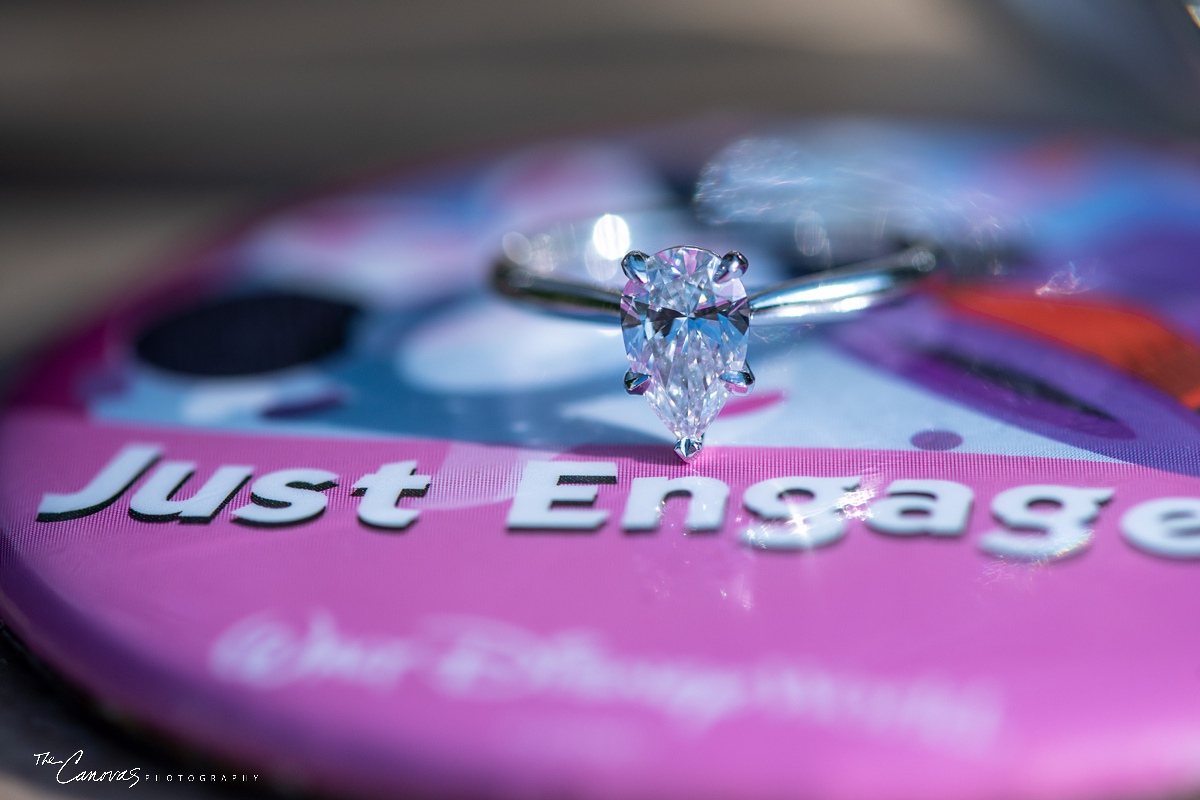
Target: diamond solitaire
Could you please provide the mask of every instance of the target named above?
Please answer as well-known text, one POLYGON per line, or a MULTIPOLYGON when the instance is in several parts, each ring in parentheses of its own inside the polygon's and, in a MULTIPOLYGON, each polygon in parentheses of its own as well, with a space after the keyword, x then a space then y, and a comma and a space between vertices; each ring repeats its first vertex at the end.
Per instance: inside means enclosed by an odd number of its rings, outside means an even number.
POLYGON ((675 247, 649 256, 636 250, 627 254, 620 263, 628 279, 620 303, 623 336, 630 367, 623 380, 629 394, 641 394, 678 440, 674 451, 687 462, 700 453, 705 432, 722 408, 730 393, 747 394, 755 379, 745 360, 751 309, 741 277, 749 264, 741 253, 731 252, 723 257, 698 247, 675 247))

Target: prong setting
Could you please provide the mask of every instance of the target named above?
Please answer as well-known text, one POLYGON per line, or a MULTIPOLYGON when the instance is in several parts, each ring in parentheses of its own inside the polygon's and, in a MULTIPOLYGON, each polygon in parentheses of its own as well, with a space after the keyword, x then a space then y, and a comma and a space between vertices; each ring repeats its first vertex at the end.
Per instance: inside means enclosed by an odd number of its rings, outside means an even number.
POLYGON ((643 252, 634 250, 626 254, 621 261, 621 266, 622 270, 628 279, 636 281, 640 283, 645 283, 648 279, 646 263, 649 256, 643 252))
POLYGON ((686 463, 693 460, 700 452, 703 446, 703 436, 697 437, 686 437, 679 439, 674 448, 675 453, 686 463))
POLYGON ((643 395, 649 387, 649 376, 645 374, 639 373, 630 370, 625 373, 623 382, 626 392, 631 395, 643 395))
POLYGON ((724 282, 732 278, 739 278, 744 274, 748 267, 748 261, 744 255, 738 251, 731 251, 721 258, 719 266, 714 274, 714 279, 719 283, 724 282))
POLYGON ((753 388, 755 381, 755 377, 748 363, 743 366, 741 371, 736 372, 722 373, 719 377, 729 391, 733 394, 741 396, 747 395, 753 388))

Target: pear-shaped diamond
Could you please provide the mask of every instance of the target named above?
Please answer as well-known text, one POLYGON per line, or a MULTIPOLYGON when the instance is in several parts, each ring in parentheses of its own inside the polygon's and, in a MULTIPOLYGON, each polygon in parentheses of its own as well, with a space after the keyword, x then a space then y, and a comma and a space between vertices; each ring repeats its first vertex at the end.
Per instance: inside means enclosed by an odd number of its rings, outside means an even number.
POLYGON ((723 257, 697 247, 676 247, 649 256, 633 251, 621 262, 629 279, 621 300, 622 331, 631 368, 624 381, 629 392, 644 394, 651 407, 678 439, 676 451, 686 461, 699 452, 705 432, 724 405, 731 389, 744 394, 754 380, 745 363, 750 310, 741 276, 747 266, 745 258, 735 251, 723 257))

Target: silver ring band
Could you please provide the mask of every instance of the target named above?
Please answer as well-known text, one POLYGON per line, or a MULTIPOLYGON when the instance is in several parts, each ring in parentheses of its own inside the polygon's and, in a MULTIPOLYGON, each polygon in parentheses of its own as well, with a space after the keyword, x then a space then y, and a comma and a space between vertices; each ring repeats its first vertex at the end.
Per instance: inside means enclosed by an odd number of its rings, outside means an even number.
MULTIPOLYGON (((830 320, 902 297, 936 270, 938 260, 933 249, 925 245, 914 245, 893 254, 787 281, 751 294, 748 299, 753 324, 781 324, 830 320)), ((621 292, 605 286, 561 279, 504 258, 496 264, 492 277, 493 286, 502 295, 549 312, 576 318, 610 321, 620 314, 621 292)))

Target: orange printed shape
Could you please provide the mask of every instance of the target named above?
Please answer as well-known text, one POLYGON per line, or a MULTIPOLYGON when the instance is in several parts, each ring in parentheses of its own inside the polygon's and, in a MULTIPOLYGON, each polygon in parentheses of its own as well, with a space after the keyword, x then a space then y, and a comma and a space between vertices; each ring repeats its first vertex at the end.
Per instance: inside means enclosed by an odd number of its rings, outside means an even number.
POLYGON ((1098 358, 1163 390, 1193 409, 1200 408, 1200 347, 1142 309, 1120 304, 1110 299, 1074 296, 1041 297, 1032 291, 1021 292, 978 286, 945 287, 942 295, 956 309, 1045 338, 1098 358))

